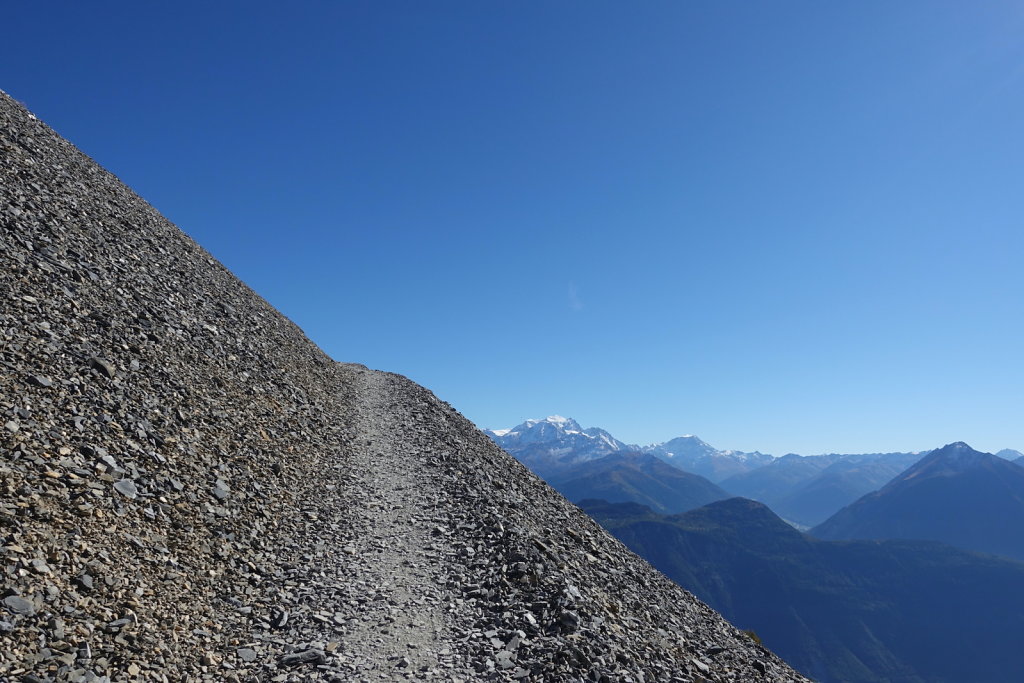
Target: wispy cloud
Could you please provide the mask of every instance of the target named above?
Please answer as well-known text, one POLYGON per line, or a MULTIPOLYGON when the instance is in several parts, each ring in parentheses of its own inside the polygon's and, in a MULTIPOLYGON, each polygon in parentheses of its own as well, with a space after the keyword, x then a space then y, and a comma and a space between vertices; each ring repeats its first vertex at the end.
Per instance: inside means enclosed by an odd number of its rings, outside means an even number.
POLYGON ((576 311, 580 311, 585 307, 579 296, 578 290, 574 282, 568 282, 568 303, 571 310, 576 311))

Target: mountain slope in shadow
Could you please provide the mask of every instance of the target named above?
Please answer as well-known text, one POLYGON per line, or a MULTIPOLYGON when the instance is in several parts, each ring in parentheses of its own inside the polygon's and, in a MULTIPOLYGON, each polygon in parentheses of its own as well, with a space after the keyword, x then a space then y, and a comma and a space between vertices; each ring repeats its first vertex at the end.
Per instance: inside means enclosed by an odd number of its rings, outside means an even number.
POLYGON ((958 442, 933 451, 878 491, 864 496, 810 531, 814 536, 824 539, 919 539, 940 541, 963 548, 1024 560, 1024 468, 1003 458, 973 450, 966 443, 958 442))
POLYGON ((633 550, 743 628, 752 629, 771 647, 804 673, 820 681, 897 682, 1024 681, 1024 662, 1016 654, 1016 641, 1024 626, 1024 563, 962 551, 942 544, 922 541, 822 541, 796 531, 760 503, 736 497, 676 516, 658 515, 641 505, 586 501, 580 506, 633 550))

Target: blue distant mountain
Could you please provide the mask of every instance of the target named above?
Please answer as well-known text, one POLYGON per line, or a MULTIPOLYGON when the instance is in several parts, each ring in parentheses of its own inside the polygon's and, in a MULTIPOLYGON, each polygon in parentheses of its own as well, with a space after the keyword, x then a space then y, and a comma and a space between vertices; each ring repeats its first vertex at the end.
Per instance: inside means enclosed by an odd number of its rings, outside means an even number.
POLYGON ((738 628, 749 629, 797 669, 823 683, 960 683, 966 681, 1013 683, 1024 681, 1024 658, 1019 657, 1019 639, 1024 627, 1024 562, 968 552, 932 541, 821 541, 791 528, 761 503, 735 497, 676 516, 659 515, 641 505, 583 501, 581 507, 628 546, 668 576, 727 617, 738 628))
POLYGON ((630 445, 616 439, 605 430, 597 428, 584 429, 573 419, 555 415, 544 419, 532 419, 510 429, 484 430, 497 444, 525 464, 538 475, 545 478, 575 464, 599 458, 614 452, 640 452, 650 454, 684 471, 699 475, 713 482, 717 482, 731 475, 752 470, 774 460, 770 455, 729 450, 718 450, 692 435, 681 436, 667 442, 644 446, 630 445))
POLYGON ((842 508, 866 494, 879 489, 922 457, 924 453, 877 453, 873 454, 829 454, 813 456, 785 455, 759 468, 727 478, 720 485, 732 494, 763 502, 784 519, 807 528, 820 523, 842 508))
POLYGON ((506 451, 518 459, 536 474, 545 480, 577 464, 601 458, 612 453, 637 450, 636 446, 630 446, 614 438, 606 431, 596 428, 583 429, 574 419, 556 415, 540 420, 528 420, 511 429, 483 430, 493 440, 506 451))
MULTIPOLYGON (((573 478, 585 477, 586 463, 617 453, 644 453, 655 457, 679 470, 700 476, 732 495, 738 495, 765 503, 786 520, 802 528, 814 526, 865 494, 880 488, 920 458, 923 453, 834 454, 812 456, 788 455, 778 458, 756 451, 719 450, 693 435, 680 436, 663 443, 641 446, 626 444, 600 428, 583 428, 576 420, 555 415, 544 419, 530 419, 511 429, 483 430, 499 445, 550 483, 568 481, 567 470, 574 469, 573 478)), ((639 490, 635 484, 620 482, 618 500, 630 500, 650 505, 660 512, 682 510, 665 497, 650 498, 638 493, 631 498, 625 494, 639 490)), ((613 486, 607 482, 590 492, 604 490, 598 497, 608 499, 613 486)), ((587 481, 593 488, 600 477, 608 477, 611 473, 596 471, 587 481)), ((683 499, 700 500, 709 492, 698 493, 699 486, 683 499)), ((635 478, 639 475, 634 467, 630 473, 619 470, 619 477, 635 478)), ((568 495, 585 494, 588 489, 576 487, 568 495)))
POLYGON ((923 539, 941 541, 963 548, 1024 560, 1024 468, 997 455, 975 451, 962 441, 935 450, 876 492, 867 495, 841 510, 811 531, 813 535, 825 539, 923 539))
POLYGON ((715 483, 720 483, 729 477, 752 471, 773 461, 773 456, 757 452, 746 452, 731 450, 717 450, 694 435, 684 435, 664 443, 647 446, 644 450, 679 468, 702 476, 715 483))
POLYGON ((681 470, 649 454, 630 452, 618 452, 601 458, 580 463, 552 477, 548 483, 574 503, 587 498, 599 498, 612 502, 634 502, 643 504, 658 512, 668 514, 684 512, 731 496, 727 492, 701 476, 681 470))

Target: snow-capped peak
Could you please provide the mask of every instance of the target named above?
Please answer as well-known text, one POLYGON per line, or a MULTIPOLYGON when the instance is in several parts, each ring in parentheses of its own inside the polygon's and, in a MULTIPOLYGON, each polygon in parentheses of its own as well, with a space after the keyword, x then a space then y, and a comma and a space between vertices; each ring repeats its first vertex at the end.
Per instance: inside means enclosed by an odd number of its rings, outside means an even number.
POLYGON ((541 423, 545 423, 559 426, 563 426, 569 424, 576 424, 575 420, 558 415, 552 415, 542 419, 527 419, 523 424, 529 426, 533 426, 541 423))

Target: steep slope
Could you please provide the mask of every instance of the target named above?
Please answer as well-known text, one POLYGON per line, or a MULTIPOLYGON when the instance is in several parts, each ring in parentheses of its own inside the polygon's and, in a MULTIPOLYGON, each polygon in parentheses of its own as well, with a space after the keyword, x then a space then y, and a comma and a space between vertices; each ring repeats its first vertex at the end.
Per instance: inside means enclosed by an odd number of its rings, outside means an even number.
POLYGON ((967 549, 1024 559, 1024 468, 994 455, 975 451, 964 443, 958 442, 935 450, 877 492, 864 496, 812 530, 811 534, 824 539, 872 539, 895 538, 936 540, 967 549))
POLYGON ((0 276, 6 297, 0 317, 0 522, 4 584, 0 604, 0 680, 160 680, 386 681, 401 678, 528 680, 796 680, 791 669, 629 552, 432 394, 401 377, 332 362, 293 326, 148 205, 6 96, 0 93, 0 276))
POLYGON ((719 451, 695 436, 685 435, 661 444, 657 444, 644 448, 645 452, 651 453, 683 470, 703 476, 714 483, 718 484, 732 476, 753 470, 769 463, 773 460, 773 456, 757 452, 749 453, 729 450, 719 451))
MULTIPOLYGON (((344 405, 334 391, 334 364, 286 320, 132 192, 0 93, 0 270, 6 300, 0 314, 0 413, 0 533, 3 539, 4 597, 0 610, 0 678, 26 671, 63 678, 76 669, 121 680, 130 674, 167 680, 217 673, 219 666, 276 667, 276 657, 302 642, 269 630, 289 608, 288 584, 305 580, 305 506, 313 514, 325 480, 341 487, 347 475, 327 464, 347 443, 351 431, 337 418, 344 405), (256 643, 239 656, 236 644, 256 643)), ((335 517, 347 514, 342 500, 335 517)))
POLYGON ((961 551, 938 543, 911 541, 826 542, 798 533, 761 504, 738 498, 709 505, 679 516, 663 517, 639 506, 587 501, 582 507, 639 554, 743 628, 752 629, 769 645, 802 671, 821 681, 891 682, 1018 681, 1024 679, 1024 664, 1017 655, 1014 640, 1024 625, 1024 595, 1018 589, 1024 579, 1023 563, 961 551))
POLYGON ((570 501, 597 498, 613 502, 636 502, 650 507, 657 512, 668 514, 684 512, 731 496, 704 478, 676 468, 649 454, 625 452, 612 454, 595 460, 579 463, 549 479, 549 483, 570 501))

